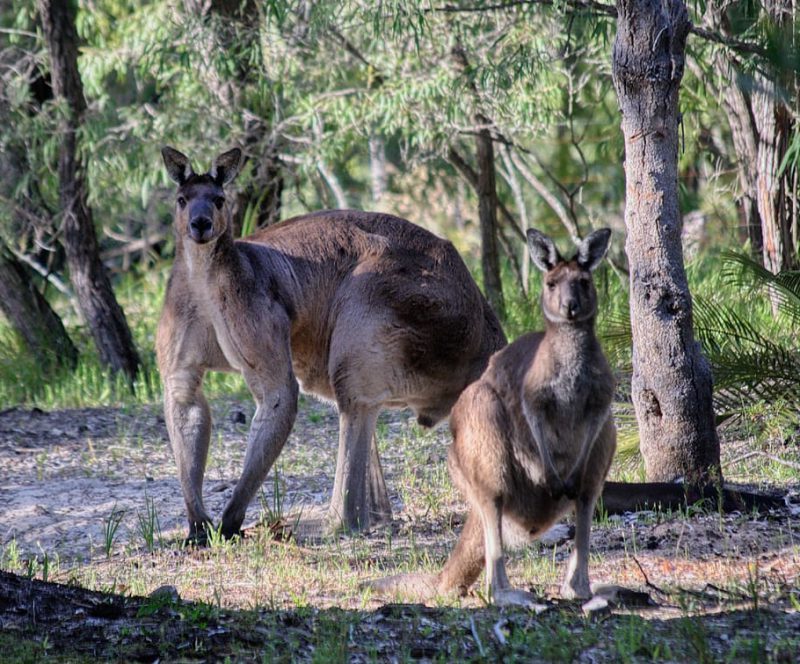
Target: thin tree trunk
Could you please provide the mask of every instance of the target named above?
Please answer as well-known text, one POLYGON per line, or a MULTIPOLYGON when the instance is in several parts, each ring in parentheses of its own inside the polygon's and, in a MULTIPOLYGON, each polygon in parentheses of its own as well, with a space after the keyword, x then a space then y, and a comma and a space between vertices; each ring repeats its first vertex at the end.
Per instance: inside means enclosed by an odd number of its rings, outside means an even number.
MULTIPOLYGON (((510 147, 506 146, 501 149, 501 155, 505 167, 505 171, 501 171, 512 192, 518 212, 522 231, 525 232, 529 226, 527 208, 521 186, 516 175, 515 166, 512 161, 511 152, 510 147)), ((527 295, 529 291, 530 279, 530 267, 531 263, 527 246, 527 242, 521 246, 521 259, 522 263, 520 276, 523 292, 527 295)))
MULTIPOLYGON (((481 241, 481 264, 486 297, 493 309, 501 320, 505 317, 504 301, 500 276, 498 246, 497 210, 498 205, 516 233, 520 233, 517 223, 506 207, 499 202, 496 192, 494 168, 493 145, 490 134, 488 147, 484 142, 482 156, 479 152, 478 170, 473 169, 455 149, 451 146, 448 152, 448 160, 472 186, 479 198, 479 221, 481 241), (485 171, 491 163, 490 173, 485 171)), ((476 140, 481 146, 481 135, 476 140)))
POLYGON ((11 324, 19 334, 45 373, 56 367, 74 368, 78 358, 78 352, 67 333, 60 319, 40 292, 36 289, 30 269, 17 259, 6 246, 0 243, 0 309, 11 324))
POLYGON ((370 174, 372 198, 373 204, 378 205, 381 201, 387 189, 386 161, 385 148, 383 140, 378 134, 371 134, 368 140, 370 160, 370 174))
MULTIPOLYGON (((476 137, 477 174, 478 176, 477 191, 479 202, 479 218, 481 242, 481 263, 486 297, 500 320, 505 319, 505 307, 500 269, 498 245, 497 199, 493 141, 489 130, 483 127, 476 137)), ((484 123, 486 118, 478 117, 479 122, 484 123)))
POLYGON ((140 362, 123 312, 116 300, 105 267, 101 261, 91 211, 88 206, 84 167, 78 152, 77 135, 86 106, 77 65, 77 37, 72 6, 68 0, 38 0, 38 6, 50 56, 52 86, 55 100, 65 105, 60 124, 61 142, 58 167, 59 183, 59 199, 62 217, 63 242, 72 283, 83 315, 103 363, 115 371, 122 371, 132 380, 136 375, 140 362))
POLYGON ((613 53, 613 78, 622 113, 622 126, 625 142, 627 252, 631 278, 630 299, 633 346, 632 394, 640 432, 640 442, 648 480, 670 480, 683 475, 689 483, 701 483, 711 474, 719 474, 719 447, 712 404, 712 380, 710 368, 693 336, 691 300, 683 264, 677 176, 679 87, 683 72, 685 45, 689 22, 685 5, 676 0, 617 0, 618 28, 613 53))
MULTIPOLYGON (((242 108, 247 108, 246 86, 256 83, 261 74, 262 54, 258 42, 259 8, 253 0, 183 0, 183 6, 189 16, 202 16, 204 20, 197 23, 196 30, 191 36, 200 50, 206 54, 207 62, 198 73, 217 99, 217 103, 231 113, 240 113, 242 108), (225 51, 233 65, 231 69, 218 67, 216 53, 225 51), (256 49, 256 61, 246 52, 245 48, 256 49)), ((259 117, 245 115, 243 134, 239 137, 247 157, 250 177, 245 187, 237 192, 232 209, 234 236, 240 236, 248 208, 254 217, 253 230, 276 223, 280 220, 284 187, 284 165, 280 157, 281 139, 271 133, 271 112, 259 117)))
MULTIPOLYGON (((452 158, 457 155, 454 149, 450 148, 450 160, 471 181, 479 199, 479 220, 481 243, 481 264, 485 294, 495 313, 501 320, 505 319, 505 307, 500 270, 498 246, 498 223, 497 219, 498 201, 496 186, 493 139, 489 127, 492 123, 481 111, 477 110, 474 117, 479 129, 475 135, 477 168, 470 178, 468 165, 461 160, 461 165, 452 158)), ((466 71, 468 67, 467 54, 461 45, 457 44, 451 52, 455 64, 461 71, 466 71)), ((480 97, 474 83, 470 82, 469 86, 474 97, 476 109, 480 109, 481 105, 480 97)))

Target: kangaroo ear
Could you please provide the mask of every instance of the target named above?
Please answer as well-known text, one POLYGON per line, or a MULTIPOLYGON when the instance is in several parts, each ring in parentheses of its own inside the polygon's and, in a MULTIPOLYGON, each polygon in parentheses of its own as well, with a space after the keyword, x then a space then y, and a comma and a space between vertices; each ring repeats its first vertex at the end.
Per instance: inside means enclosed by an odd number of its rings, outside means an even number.
POLYGON ((189 160, 185 155, 171 147, 165 146, 161 151, 163 160, 170 178, 181 187, 189 178, 194 172, 189 160))
POLYGON ((580 268, 587 270, 592 271, 599 265, 607 251, 610 243, 611 230, 606 228, 595 231, 578 244, 578 252, 576 256, 576 260, 580 268))
POLYGON ((555 245, 552 240, 537 230, 532 228, 527 230, 527 242, 530 255, 533 262, 541 271, 548 272, 554 268, 562 259, 555 245))
POLYGON ((238 148, 234 148, 216 157, 212 163, 209 175, 218 185, 224 186, 231 182, 238 175, 241 165, 242 151, 238 148))

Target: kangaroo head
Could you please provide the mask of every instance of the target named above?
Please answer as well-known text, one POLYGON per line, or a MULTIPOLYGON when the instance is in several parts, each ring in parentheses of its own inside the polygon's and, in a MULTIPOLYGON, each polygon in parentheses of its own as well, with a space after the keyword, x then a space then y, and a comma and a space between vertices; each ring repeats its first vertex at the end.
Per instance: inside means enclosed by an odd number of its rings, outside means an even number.
POLYGON ((527 234, 528 246, 532 260, 537 267, 545 273, 542 301, 544 315, 552 323, 577 323, 592 319, 596 313, 597 303, 597 296, 591 272, 599 265, 609 246, 611 231, 606 228, 595 231, 577 245, 578 251, 570 261, 562 258, 552 240, 535 229, 528 229, 527 234))
POLYGON ((170 147, 163 147, 162 156, 169 176, 178 186, 176 199, 175 222, 178 237, 187 237, 197 244, 204 244, 217 239, 228 229, 230 222, 230 214, 225 204, 224 187, 234 179, 239 172, 242 154, 238 147, 216 156, 208 173, 199 175, 194 172, 188 158, 180 152, 170 147))

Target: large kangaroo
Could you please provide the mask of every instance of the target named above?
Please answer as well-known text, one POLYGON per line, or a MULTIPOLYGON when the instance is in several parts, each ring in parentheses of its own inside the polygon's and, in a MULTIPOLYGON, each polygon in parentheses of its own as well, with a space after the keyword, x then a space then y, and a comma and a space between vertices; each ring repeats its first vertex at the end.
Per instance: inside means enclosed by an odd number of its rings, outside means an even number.
POLYGON ((403 219, 383 214, 333 210, 299 217, 262 229, 244 240, 234 240, 224 189, 240 171, 241 151, 235 148, 215 158, 208 173, 196 175, 187 157, 168 146, 161 151, 168 173, 178 186, 175 211, 176 255, 157 332, 156 348, 164 389, 165 416, 189 520, 190 538, 202 541, 212 521, 203 504, 202 487, 210 436, 210 412, 201 388, 206 370, 240 371, 258 406, 249 432, 243 470, 221 519, 221 533, 228 538, 240 531, 247 507, 282 448, 295 420, 299 382, 303 390, 336 402, 340 415, 339 446, 330 515, 334 528, 363 529, 392 515, 373 433, 380 409, 410 407, 423 426, 432 426, 445 417, 465 387, 480 376, 492 353, 506 343, 501 327, 453 246, 403 219))
POLYGON ((610 409, 615 381, 594 333, 597 297, 591 273, 606 253, 610 237, 609 229, 597 230, 578 245, 578 252, 569 262, 561 258, 552 240, 532 228, 526 235, 533 262, 545 273, 542 304, 546 325, 545 332, 527 334, 494 355, 482 377, 465 390, 452 410, 450 423, 454 438, 448 457, 450 476, 469 501, 470 511, 456 546, 440 574, 408 574, 385 578, 367 584, 382 593, 399 591, 423 598, 455 592, 463 593, 475 582, 485 562, 487 590, 496 604, 534 605, 533 594, 510 588, 502 553, 503 532, 537 537, 574 507, 576 524, 575 541, 560 594, 567 598, 587 597, 591 594, 588 573, 588 551, 592 514, 616 448, 616 436, 610 409))

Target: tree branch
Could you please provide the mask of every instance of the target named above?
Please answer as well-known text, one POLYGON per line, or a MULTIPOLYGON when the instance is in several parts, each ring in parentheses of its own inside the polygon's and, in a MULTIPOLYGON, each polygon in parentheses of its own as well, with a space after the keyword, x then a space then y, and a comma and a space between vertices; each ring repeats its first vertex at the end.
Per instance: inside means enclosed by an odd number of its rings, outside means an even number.
MULTIPOLYGON (((478 181, 478 177, 476 172, 456 150, 452 145, 448 149, 447 160, 458 170, 473 189, 477 193, 478 181)), ((501 213, 504 218, 513 229, 515 233, 521 240, 526 241, 525 235, 520 229, 517 221, 502 201, 498 199, 497 204, 501 213)))
MULTIPOLYGON (((481 4, 469 6, 459 6, 447 4, 427 10, 428 12, 441 13, 476 13, 500 11, 522 6, 540 5, 550 7, 562 4, 561 0, 509 0, 511 1, 492 4, 481 4)), ((767 50, 756 44, 735 39, 691 24, 690 32, 706 41, 722 45, 741 53, 749 53, 767 59, 767 50)), ((617 11, 615 5, 589 0, 564 0, 563 4, 571 8, 575 10, 590 10, 600 15, 617 18, 617 11)))

